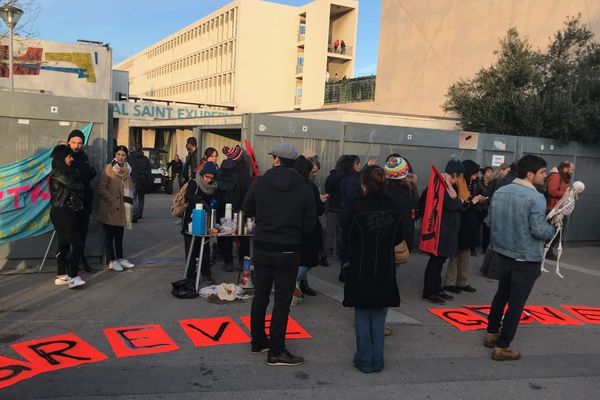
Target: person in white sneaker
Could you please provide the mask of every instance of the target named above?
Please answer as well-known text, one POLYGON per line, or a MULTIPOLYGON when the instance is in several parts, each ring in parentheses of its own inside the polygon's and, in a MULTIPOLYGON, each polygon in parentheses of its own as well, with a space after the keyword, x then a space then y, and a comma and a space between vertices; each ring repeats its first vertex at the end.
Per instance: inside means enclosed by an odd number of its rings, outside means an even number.
POLYGON ((74 178, 74 171, 70 168, 73 161, 72 151, 67 145, 57 145, 52 153, 52 169, 49 180, 51 203, 50 217, 58 237, 57 274, 55 285, 68 285, 72 288, 86 284, 78 275, 78 265, 83 249, 82 240, 76 224, 75 213, 83 209, 83 194, 84 188, 83 184, 76 182, 74 178), (69 258, 68 266, 66 258, 69 258))
POLYGON ((134 267, 132 263, 123 258, 123 240, 124 228, 132 229, 132 214, 133 202, 131 176, 130 178, 131 168, 127 162, 128 149, 124 146, 117 146, 114 159, 104 169, 98 184, 98 191, 100 198, 98 220, 103 224, 105 235, 106 256, 109 263, 109 269, 120 272, 124 269, 134 267))

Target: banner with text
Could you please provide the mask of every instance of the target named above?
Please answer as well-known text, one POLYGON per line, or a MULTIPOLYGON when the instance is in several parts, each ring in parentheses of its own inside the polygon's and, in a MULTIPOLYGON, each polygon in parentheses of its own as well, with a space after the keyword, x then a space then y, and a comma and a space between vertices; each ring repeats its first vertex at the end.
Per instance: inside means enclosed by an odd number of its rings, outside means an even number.
MULTIPOLYGON (((53 148, 49 148, 17 162, 0 166, 0 244, 6 243, 47 233, 53 229, 50 219, 50 194, 48 184, 48 178, 51 171, 52 160, 50 156, 53 148)), ((84 133, 87 142, 91 133, 93 123, 80 130, 84 133)))

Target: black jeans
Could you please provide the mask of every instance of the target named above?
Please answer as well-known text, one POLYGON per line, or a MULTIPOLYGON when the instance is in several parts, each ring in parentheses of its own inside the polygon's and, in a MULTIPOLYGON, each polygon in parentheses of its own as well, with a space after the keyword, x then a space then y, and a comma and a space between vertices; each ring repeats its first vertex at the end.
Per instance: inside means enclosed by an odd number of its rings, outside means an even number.
POLYGON ((78 266, 81 255, 83 251, 81 236, 78 231, 74 212, 70 209, 66 208, 56 208, 52 207, 50 213, 50 217, 58 237, 57 270, 57 275, 64 275, 66 272, 70 278, 78 277, 78 266))
MULTIPOLYGON (((233 238, 229 237, 218 237, 218 242, 223 255, 224 261, 226 263, 233 263, 233 238)), ((240 242, 238 251, 240 263, 244 257, 249 255, 249 241, 247 237, 240 237, 239 240, 240 242)))
POLYGON ((82 245, 81 260, 85 266, 87 265, 87 261, 85 258, 85 249, 86 241, 89 229, 89 225, 90 213, 85 209, 82 211, 75 213, 75 218, 77 226, 78 231, 81 237, 82 245))
POLYGON ((427 297, 439 294, 442 289, 442 279, 441 275, 444 263, 447 259, 447 257, 431 255, 427 264, 424 275, 424 283, 423 296, 427 297))
POLYGON ((137 199, 137 208, 136 213, 133 217, 134 221, 142 218, 143 214, 145 197, 145 193, 144 190, 139 190, 135 192, 135 195, 137 199))
POLYGON ((264 345, 267 339, 265 331, 265 317, 273 284, 275 289, 272 317, 270 325, 269 356, 279 356, 285 348, 285 336, 291 301, 295 287, 297 273, 300 260, 300 253, 287 253, 267 252, 259 250, 254 250, 255 292, 252 304, 251 315, 251 324, 252 344, 259 346, 264 345))
POLYGON ((487 331, 491 333, 501 332, 495 346, 502 348, 508 348, 516 333, 517 328, 523 309, 536 280, 541 274, 541 262, 521 262, 503 255, 496 253, 499 276, 498 288, 491 305, 491 309, 488 318, 488 324, 487 331), (504 314, 504 308, 508 302, 508 309, 504 314))
MULTIPOLYGON (((201 238, 197 237, 194 241, 194 245, 192 251, 190 262, 187 266, 187 272, 186 277, 189 279, 196 279, 197 267, 196 260, 199 256, 200 252, 201 238)), ((208 237, 205 242, 203 257, 201 263, 201 276, 211 276, 210 257, 210 242, 208 237)), ((192 239, 191 235, 184 234, 184 243, 186 262, 188 256, 191 243, 192 239)))
POLYGON ((105 242, 107 261, 111 261, 123 258, 123 243, 124 227, 120 226, 116 226, 104 224, 105 236, 105 242))

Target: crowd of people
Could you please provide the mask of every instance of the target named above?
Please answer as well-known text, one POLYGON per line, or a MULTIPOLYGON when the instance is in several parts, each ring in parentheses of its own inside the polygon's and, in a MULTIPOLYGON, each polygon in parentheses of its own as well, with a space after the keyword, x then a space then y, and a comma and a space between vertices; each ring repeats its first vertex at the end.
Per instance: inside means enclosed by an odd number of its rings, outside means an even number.
MULTIPOLYGON (((399 154, 390 154, 379 166, 374 159, 363 164, 357 155, 342 155, 328 174, 322 192, 315 180, 321 167, 317 154, 309 149, 300 154, 294 146, 283 142, 270 150, 272 167, 259 177, 253 175, 249 157, 240 146, 223 147, 220 165, 218 150, 208 147, 200 158, 197 141, 191 136, 186 143, 188 153, 183 163, 178 156, 169 164, 185 196, 186 209, 181 219, 181 232, 186 256, 190 254, 187 277, 193 280, 198 272, 206 284, 215 283, 211 272, 217 252, 223 257, 223 271, 230 272, 241 268, 243 258, 250 254, 248 238, 219 237, 214 247, 207 241, 199 263, 200 240, 191 249, 192 237, 187 228, 197 203, 207 210, 216 210, 218 220, 225 215, 225 203, 255 219, 254 257, 255 288, 251 312, 252 354, 267 352, 267 363, 271 365, 299 365, 304 359, 289 352, 285 346, 285 334, 290 306, 295 298, 318 295, 309 285, 310 270, 318 265, 329 266, 331 257, 338 253, 340 262, 339 281, 344 283, 344 306, 355 308, 356 349, 353 361, 355 368, 366 373, 381 371, 384 365, 384 337, 392 332, 385 327, 387 308, 400 306, 400 297, 396 276, 399 265, 396 255, 401 247, 415 252, 420 236, 416 233, 415 224, 424 214, 431 197, 439 194, 439 188, 427 187, 419 194, 415 172, 410 162, 399 154), (265 333, 265 316, 273 286, 274 301, 269 338, 265 333), (237 260, 234 266, 234 242, 238 245, 237 260)), ((443 193, 438 248, 430 253, 424 273, 422 297, 427 302, 443 304, 457 294, 476 292, 470 281, 470 260, 479 248, 494 255, 498 289, 493 299, 485 345, 493 348, 492 358, 496 360, 516 360, 521 354, 510 348, 521 312, 540 270, 544 242, 555 234, 555 221, 546 221, 545 214, 564 195, 575 169, 571 161, 562 162, 546 179, 546 162, 539 157, 527 155, 511 165, 481 168, 475 161, 450 157, 440 177, 443 193), (447 260, 445 277, 441 271, 447 260)), ((83 253, 93 194, 89 181, 96 175, 83 151, 84 135, 77 130, 70 133, 67 143, 54 148, 50 188, 52 199, 51 218, 59 238, 58 270, 55 283, 75 288, 86 284, 78 275, 80 260, 86 272, 89 267, 83 253)), ((125 146, 117 146, 113 159, 103 170, 97 186, 100 202, 98 218, 104 228, 108 268, 117 271, 134 267, 123 255, 123 231, 143 215, 141 210, 134 214, 134 200, 137 190, 145 191, 138 178, 146 167, 142 159, 130 165, 131 156, 125 146)))

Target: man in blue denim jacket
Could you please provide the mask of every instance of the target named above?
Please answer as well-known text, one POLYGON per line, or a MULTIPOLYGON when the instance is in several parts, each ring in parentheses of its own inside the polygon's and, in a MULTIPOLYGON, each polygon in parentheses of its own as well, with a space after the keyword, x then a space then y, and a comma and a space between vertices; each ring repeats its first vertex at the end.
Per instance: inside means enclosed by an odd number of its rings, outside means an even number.
POLYGON ((492 232, 492 250, 497 253, 499 274, 498 289, 492 302, 484 345, 493 349, 492 360, 518 360, 521 356, 520 352, 510 349, 510 344, 514 337, 524 306, 536 280, 540 276, 544 242, 553 236, 555 229, 545 218, 545 198, 533 185, 542 185, 546 176, 546 163, 542 158, 532 155, 526 155, 519 160, 517 166, 517 178, 512 183, 497 190, 494 194, 489 212, 492 232), (504 315, 506 303, 509 307, 504 315))

